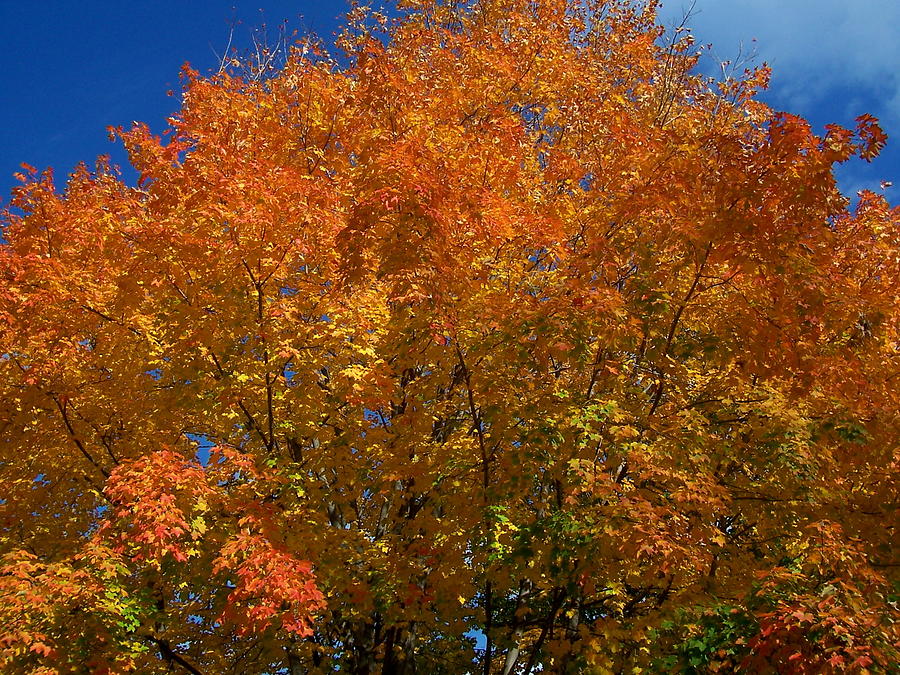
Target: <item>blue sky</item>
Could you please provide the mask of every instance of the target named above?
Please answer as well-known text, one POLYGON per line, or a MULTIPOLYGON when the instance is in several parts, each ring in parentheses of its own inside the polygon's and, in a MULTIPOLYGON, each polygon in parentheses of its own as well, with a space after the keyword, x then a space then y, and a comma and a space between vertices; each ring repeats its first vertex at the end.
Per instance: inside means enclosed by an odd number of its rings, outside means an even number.
POLYGON ((214 68, 228 43, 231 27, 236 24, 233 43, 242 49, 250 44, 250 30, 266 23, 271 29, 287 18, 292 28, 306 28, 329 40, 347 6, 343 0, 85 0, 0 0, 0 41, 5 55, 0 78, 0 198, 5 205, 15 181, 12 175, 24 161, 40 169, 53 166, 59 183, 81 160, 91 162, 100 154, 111 154, 115 163, 123 165, 126 161, 120 145, 109 142, 107 128, 142 120, 158 131, 164 128, 166 118, 177 110, 179 98, 166 96, 167 90, 179 90, 179 69, 186 61, 202 73, 214 68))
MULTIPOLYGON (((145 121, 158 131, 177 108, 178 98, 165 95, 168 90, 178 90, 178 69, 186 60, 203 73, 214 67, 227 44, 231 27, 236 21, 235 45, 246 47, 251 28, 266 23, 271 27, 288 18, 292 26, 309 29, 330 40, 347 5, 341 0, 133 0, 51 0, 37 1, 0 0, 0 41, 6 54, 0 91, 0 197, 5 204, 21 161, 40 167, 53 166, 61 180, 80 160, 92 161, 99 154, 111 154, 115 163, 125 163, 121 147, 108 141, 106 126, 145 121)), ((866 112, 877 116, 890 137, 886 151, 870 165, 858 160, 839 168, 841 186, 848 195, 863 187, 878 191, 881 179, 900 184, 900 1, 884 0, 697 0, 690 23, 700 44, 714 44, 703 68, 714 70, 716 60, 733 59, 742 49, 773 65, 773 86, 764 99, 773 107, 807 117, 819 129, 830 121, 853 127, 855 116, 866 112)), ((679 18, 691 0, 678 0, 664 5, 663 17, 679 18)), ((898 201, 895 186, 885 192, 892 203, 898 201)))

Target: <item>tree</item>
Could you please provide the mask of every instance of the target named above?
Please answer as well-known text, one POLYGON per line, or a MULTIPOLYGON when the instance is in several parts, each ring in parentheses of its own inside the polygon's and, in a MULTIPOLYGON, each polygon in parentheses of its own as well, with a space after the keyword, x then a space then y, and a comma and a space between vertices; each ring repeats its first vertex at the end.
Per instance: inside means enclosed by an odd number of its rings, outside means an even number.
POLYGON ((27 171, 5 216, 0 261, 0 470, 3 476, 0 664, 5 672, 362 673, 887 672, 898 662, 897 558, 900 211, 866 191, 853 209, 834 183, 833 164, 876 154, 886 139, 872 117, 816 135, 802 118, 771 110, 755 97, 769 75, 765 66, 716 83, 695 73, 696 51, 683 33, 666 42, 652 6, 609 0, 485 0, 470 2, 406 1, 393 19, 357 8, 340 40, 341 61, 305 40, 277 68, 184 74, 183 107, 161 139, 141 125, 118 131, 141 178, 133 188, 104 162, 76 170, 60 194, 49 172, 27 171))

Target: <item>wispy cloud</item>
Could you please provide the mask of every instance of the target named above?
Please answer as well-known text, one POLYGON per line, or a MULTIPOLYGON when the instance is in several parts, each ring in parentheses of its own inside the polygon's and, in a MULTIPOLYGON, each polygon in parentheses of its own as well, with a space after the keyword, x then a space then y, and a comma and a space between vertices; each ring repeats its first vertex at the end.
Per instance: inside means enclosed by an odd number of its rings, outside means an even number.
MULTIPOLYGON (((846 108, 858 103, 877 104, 882 118, 892 125, 900 123, 900 2, 893 0, 701 0, 697 0, 693 16, 689 22, 700 43, 712 42, 717 56, 730 59, 742 44, 746 47, 751 38, 757 38, 755 45, 760 60, 768 61, 774 68, 773 85, 778 98, 801 108, 808 108, 838 90, 860 90, 859 101, 846 100, 841 102, 846 108)), ((679 15, 682 5, 670 1, 663 14, 670 17, 679 15)))
MULTIPOLYGON (((768 62, 773 69, 772 86, 764 98, 776 108, 799 114, 819 125, 829 122, 852 126, 857 115, 868 113, 877 116, 891 139, 886 152, 875 166, 843 171, 842 185, 847 193, 861 185, 875 189, 879 178, 893 178, 900 171, 900 88, 900 0, 695 0, 693 14, 688 22, 699 44, 713 44, 709 58, 720 60, 733 59, 743 47, 743 54, 755 49, 757 63, 768 62)), ((681 18, 693 0, 667 0, 661 18, 669 25, 681 18)))

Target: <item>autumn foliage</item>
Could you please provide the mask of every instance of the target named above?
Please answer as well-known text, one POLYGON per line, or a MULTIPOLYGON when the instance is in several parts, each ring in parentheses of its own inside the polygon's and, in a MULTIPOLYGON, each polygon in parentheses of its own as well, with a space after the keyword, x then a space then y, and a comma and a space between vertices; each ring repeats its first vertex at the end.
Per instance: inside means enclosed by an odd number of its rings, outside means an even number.
POLYGON ((900 635, 896 541, 900 424, 900 211, 867 191, 852 206, 834 184, 834 163, 874 156, 886 140, 873 117, 816 132, 801 118, 772 110, 755 97, 769 76, 765 66, 714 82, 698 74, 691 38, 658 28, 653 7, 611 0, 404 1, 390 17, 354 9, 333 59, 311 41, 298 42, 276 67, 243 61, 207 78, 185 69, 182 109, 161 139, 141 125, 118 132, 141 179, 131 187, 104 163, 78 169, 58 192, 49 172, 27 172, 4 218, 0 260, 0 670, 5 673, 347 673, 896 672, 900 635))

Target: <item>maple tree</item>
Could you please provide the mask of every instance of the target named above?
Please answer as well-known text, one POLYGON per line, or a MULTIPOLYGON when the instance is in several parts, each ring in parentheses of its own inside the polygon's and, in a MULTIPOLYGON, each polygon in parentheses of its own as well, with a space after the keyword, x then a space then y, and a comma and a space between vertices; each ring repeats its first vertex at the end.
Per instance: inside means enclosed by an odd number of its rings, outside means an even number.
POLYGON ((834 183, 833 164, 876 155, 886 138, 872 117, 816 135, 804 119, 771 110, 756 97, 769 75, 765 66, 715 82, 696 73, 697 53, 686 33, 665 40, 652 5, 600 0, 404 1, 393 17, 355 8, 339 41, 341 61, 305 40, 277 67, 244 64, 205 78, 186 68, 182 109, 162 138, 140 125, 118 132, 141 179, 130 187, 104 162, 78 169, 59 193, 49 172, 28 171, 3 219, 0 301, 0 667, 6 672, 366 673, 884 672, 896 667, 900 650, 896 537, 900 362, 900 210, 867 191, 853 208, 834 183))

